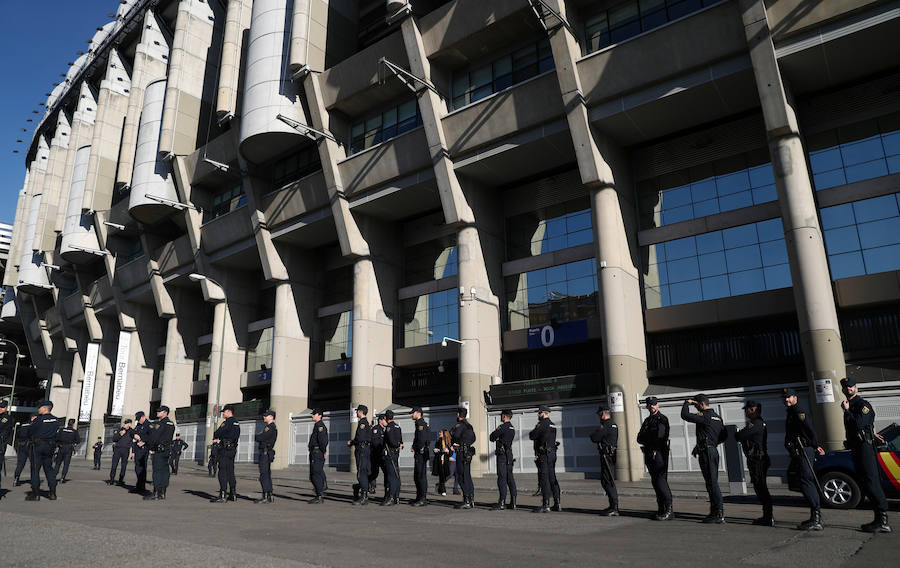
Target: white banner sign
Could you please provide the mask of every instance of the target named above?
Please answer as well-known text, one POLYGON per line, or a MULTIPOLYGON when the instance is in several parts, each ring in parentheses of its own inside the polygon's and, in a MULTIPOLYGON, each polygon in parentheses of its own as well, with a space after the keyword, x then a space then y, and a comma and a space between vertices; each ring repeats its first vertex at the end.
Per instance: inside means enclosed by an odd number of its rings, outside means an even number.
POLYGON ((118 350, 114 375, 115 378, 111 414, 115 416, 122 416, 124 408, 125 391, 130 350, 131 332, 127 331, 120 331, 118 346, 118 350))
POLYGON ((816 402, 820 404, 827 403, 831 403, 835 402, 834 392, 832 379, 828 378, 814 380, 816 402))
POLYGON ((88 343, 86 351, 83 382, 79 414, 79 422, 89 422, 91 417, 96 374, 99 351, 99 343, 88 343))
POLYGON ((611 408, 611 412, 618 413, 624 412, 624 394, 619 391, 614 391, 609 393, 608 398, 608 402, 611 408))

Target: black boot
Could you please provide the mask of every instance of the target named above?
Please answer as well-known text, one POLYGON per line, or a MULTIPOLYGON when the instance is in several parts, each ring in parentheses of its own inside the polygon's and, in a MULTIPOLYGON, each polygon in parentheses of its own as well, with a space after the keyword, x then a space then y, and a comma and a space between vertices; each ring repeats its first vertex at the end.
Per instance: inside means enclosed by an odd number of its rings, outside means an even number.
POLYGON ((892 529, 888 522, 888 516, 886 511, 876 511, 874 520, 870 523, 865 524, 861 526, 861 531, 873 533, 891 533, 892 529))
POLYGON ((533 512, 540 513, 549 513, 550 511, 550 502, 548 499, 544 499, 543 498, 541 507, 537 509, 533 512))
MULTIPOLYGON (((57 498, 55 487, 49 489, 48 498, 50 500, 56 500, 57 498)), ((889 531, 890 530, 886 531, 889 532, 889 531)))
POLYGON ((106 482, 107 485, 111 486, 115 484, 115 480, 114 477, 110 477, 106 482))
POLYGON ((763 506, 763 516, 754 520, 751 524, 759 526, 775 527, 775 522, 773 514, 773 510, 771 506, 763 506))
POLYGON ((554 503, 551 509, 551 511, 558 512, 562 512, 562 510, 560 498, 554 498, 554 503))
POLYGON ((322 504, 324 503, 324 499, 322 495, 318 493, 315 497, 307 501, 308 504, 322 504))
POLYGON ((212 503, 222 503, 226 502, 226 492, 220 490, 218 493, 218 497, 216 498, 210 499, 211 504, 212 503))
POLYGON ((20 480, 18 476, 17 475, 14 480, 14 486, 19 487, 21 484, 20 480))
POLYGON ((126 486, 125 485, 124 479, 120 479, 116 482, 116 486, 122 487, 126 486))
POLYGON ((166 498, 166 489, 168 488, 163 488, 158 491, 158 498, 161 500, 165 500, 166 498))
POLYGON ((491 511, 501 511, 506 509, 505 503, 504 499, 501 498, 496 505, 491 508, 491 511))
POLYGON ((725 523, 724 512, 724 508, 719 506, 712 506, 709 513, 702 521, 703 523, 708 524, 721 524, 725 523))
POLYGON ((39 491, 31 491, 26 494, 25 500, 28 501, 39 501, 40 499, 40 495, 39 491))
POLYGON ((672 505, 666 505, 661 513, 654 517, 654 520, 661 521, 668 521, 674 519, 674 514, 673 510, 672 505))
POLYGON ((276 501, 275 500, 273 492, 269 492, 268 495, 268 503, 272 504, 276 501))
POLYGON ((364 506, 368 504, 368 492, 363 492, 359 497, 352 502, 352 505, 357 506, 364 506))
POLYGON ((457 504, 454 508, 461 510, 466 510, 474 508, 473 502, 473 498, 464 494, 462 503, 457 504))
POLYGON ((154 489, 150 494, 143 496, 143 500, 153 501, 151 500, 158 500, 160 499, 158 490, 154 489))
POLYGON ((236 502, 236 489, 230 489, 228 494, 226 498, 226 500, 234 502, 236 502))
POLYGON ((510 498, 510 502, 507 508, 510 510, 516 510, 517 508, 517 502, 516 504, 517 496, 513 494, 510 498))
POLYGON ((422 507, 427 505, 428 503, 426 498, 422 497, 417 499, 412 503, 411 502, 411 506, 416 507, 422 507))
POLYGON ((394 504, 393 496, 386 493, 380 505, 381 506, 385 507, 389 506, 393 506, 394 504))
POLYGON ((254 500, 255 505, 256 504, 260 504, 267 503, 270 501, 268 499, 269 493, 264 491, 261 498, 254 500))
POLYGON ((600 511, 599 514, 600 516, 609 517, 619 516, 618 506, 617 502, 611 500, 609 506, 605 509, 600 511))
POLYGON ((820 509, 812 509, 810 519, 799 524, 797 529, 807 531, 820 531, 824 529, 824 525, 822 522, 820 509))

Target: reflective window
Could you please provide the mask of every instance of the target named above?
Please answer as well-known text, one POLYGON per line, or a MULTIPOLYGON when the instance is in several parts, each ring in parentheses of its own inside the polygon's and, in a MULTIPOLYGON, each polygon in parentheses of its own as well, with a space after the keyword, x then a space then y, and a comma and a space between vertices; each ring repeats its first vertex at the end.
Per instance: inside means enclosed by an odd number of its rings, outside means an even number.
POLYGON ((412 347, 441 342, 444 337, 448 337, 458 339, 458 293, 457 288, 433 293, 402 301, 403 323, 403 347, 412 347))
POLYGON ((597 13, 587 19, 585 25, 585 53, 592 53, 609 45, 621 42, 641 33, 652 29, 716 3, 722 0, 629 0, 597 13))
POLYGON ((349 156, 395 137, 422 125, 422 120, 416 100, 412 99, 392 108, 369 117, 365 120, 354 124, 351 129, 351 138, 349 156))
POLYGON ((406 261, 405 284, 410 285, 453 276, 458 274, 457 257, 457 249, 454 237, 437 239, 406 248, 406 261))
POLYGON ((337 360, 352 357, 352 329, 353 315, 352 311, 347 311, 342 313, 322 318, 322 326, 324 341, 324 361, 337 360))
POLYGON ((240 207, 246 204, 246 197, 242 185, 238 185, 214 197, 210 208, 204 210, 204 222, 206 222, 235 210, 240 207))
POLYGON ((507 222, 507 250, 509 259, 524 258, 593 242, 593 236, 590 206, 588 198, 584 197, 509 218, 507 222))
POLYGON ((548 38, 543 39, 477 68, 455 73, 452 88, 452 108, 457 109, 472 103, 545 72, 555 68, 548 38))
POLYGON ((816 190, 819 190, 900 172, 900 112, 895 114, 813 135, 807 137, 810 165, 816 190))
POLYGON ((597 275, 595 258, 528 272, 506 278, 506 289, 508 320, 509 330, 515 330, 544 325, 553 322, 560 323, 583 319, 598 313, 597 302, 597 275))
POLYGON ((836 279, 895 270, 900 270, 900 194, 893 194, 821 209, 821 218, 832 277, 836 279))
POLYGON ((644 249, 648 257, 644 280, 644 286, 647 308, 675 305, 788 287, 792 285, 785 242, 780 218, 760 222, 652 245, 644 249))
POLYGON ((264 169, 270 173, 271 179, 270 190, 277 190, 292 182, 321 169, 320 159, 317 146, 313 145, 277 160, 264 169))
POLYGON ((246 355, 245 371, 252 371, 263 370, 272 368, 272 360, 274 333, 274 327, 269 327, 249 334, 249 343, 246 355))
POLYGON ((210 381, 210 368, 211 346, 210 344, 198 345, 198 357, 194 360, 193 381, 210 381))
POLYGON ((644 229, 668 225, 714 214, 776 200, 777 196, 772 168, 766 148, 639 182, 641 225, 644 229))

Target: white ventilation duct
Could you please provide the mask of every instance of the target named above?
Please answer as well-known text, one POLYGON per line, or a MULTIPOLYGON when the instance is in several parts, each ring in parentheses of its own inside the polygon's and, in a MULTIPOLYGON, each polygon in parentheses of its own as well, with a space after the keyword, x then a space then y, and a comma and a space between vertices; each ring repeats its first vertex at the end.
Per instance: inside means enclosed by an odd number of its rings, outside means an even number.
POLYGON ((93 227, 93 217, 82 209, 91 145, 79 148, 76 152, 66 212, 65 222, 61 240, 60 253, 65 260, 77 264, 81 264, 94 260, 98 257, 88 251, 100 249, 99 243, 93 227))

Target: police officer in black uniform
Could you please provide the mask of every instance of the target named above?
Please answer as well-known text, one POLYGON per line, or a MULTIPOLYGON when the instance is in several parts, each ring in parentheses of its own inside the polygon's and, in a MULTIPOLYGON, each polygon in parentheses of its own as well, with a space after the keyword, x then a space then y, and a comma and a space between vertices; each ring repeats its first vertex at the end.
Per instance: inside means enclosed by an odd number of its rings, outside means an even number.
POLYGON ((103 446, 102 437, 98 437, 96 443, 92 446, 93 452, 93 469, 100 470, 100 466, 102 451, 103 446))
POLYGON ((724 423, 719 415, 710 408, 708 397, 704 394, 698 394, 692 399, 685 400, 682 407, 681 418, 696 425, 696 445, 692 453, 698 459, 710 501, 710 512, 701 522, 720 524, 725 523, 723 498, 718 483, 718 472, 719 456, 717 445, 723 441, 724 423), (691 413, 689 409, 692 404, 697 410, 696 414, 691 413))
POLYGON ((134 468, 136 476, 136 486, 129 492, 142 494, 146 492, 146 485, 149 447, 144 439, 150 435, 149 421, 143 411, 138 411, 135 415, 136 424, 133 429, 132 438, 132 451, 134 462, 134 468))
POLYGON ((234 417, 234 405, 227 405, 223 408, 222 415, 225 421, 215 430, 213 443, 219 443, 218 462, 219 467, 218 478, 220 488, 218 497, 210 500, 209 502, 222 503, 227 500, 236 502, 236 481, 234 465, 240 433, 240 427, 238 422, 234 417))
POLYGON ((170 459, 170 466, 172 475, 177 475, 180 461, 183 451, 187 449, 189 445, 181 439, 180 434, 176 434, 175 438, 172 444, 170 459))
POLYGON ((615 480, 615 469, 618 434, 618 428, 611 416, 609 404, 601 402, 597 412, 601 419, 600 425, 590 435, 591 441, 597 445, 601 460, 601 484, 608 497, 609 506, 600 512, 600 516, 619 516, 618 505, 618 495, 615 480))
POLYGON ((754 525, 768 526, 773 527, 775 523, 773 512, 773 502, 767 486, 766 476, 771 463, 767 449, 767 426, 761 415, 761 405, 753 400, 747 400, 743 407, 748 422, 745 427, 735 433, 736 439, 741 445, 747 460, 747 465, 754 491, 760 501, 763 511, 763 516, 753 521, 754 525))
POLYGON ((271 475, 271 464, 274 460, 275 456, 275 451, 274 447, 277 439, 277 429, 275 423, 275 417, 276 415, 274 410, 267 410, 263 415, 264 426, 261 431, 256 433, 256 440, 258 447, 258 462, 260 475, 259 479, 261 486, 262 494, 262 498, 255 500, 255 504, 270 503, 274 503, 273 489, 271 475))
POLYGON ((411 412, 414 423, 414 438, 411 450, 414 456, 414 480, 416 488, 416 500, 410 504, 413 506, 418 507, 427 505, 429 448, 431 439, 431 431, 428 424, 424 419, 421 407, 413 407, 411 412))
POLYGON ((17 464, 14 473, 15 486, 21 485, 20 476, 26 465, 26 461, 31 460, 31 442, 29 434, 30 429, 37 415, 31 414, 29 422, 24 422, 19 424, 18 432, 16 440, 17 464))
POLYGON ((555 471, 558 444, 556 440, 557 434, 556 427, 550 419, 550 410, 548 406, 540 405, 538 411, 538 422, 533 430, 529 434, 529 438, 533 441, 538 477, 542 498, 542 506, 534 512, 544 513, 562 510, 560 500, 560 490, 555 471), (554 503, 551 510, 550 503, 551 495, 554 503))
POLYGON ((458 509, 474 509, 474 485, 471 475, 471 462, 475 454, 475 446, 476 436, 473 428, 467 420, 468 409, 460 406, 457 411, 457 423, 450 429, 451 442, 456 452, 456 477, 463 494, 463 502, 454 507, 458 509))
POLYGON ((667 474, 669 459, 669 439, 670 429, 667 417, 659 411, 659 402, 656 397, 650 396, 645 399, 644 403, 650 414, 643 422, 637 436, 637 442, 641 445, 644 456, 644 461, 649 473, 656 496, 658 507, 657 514, 651 518, 658 521, 668 521, 674 518, 672 502, 672 495, 667 480, 667 474))
POLYGON ((6 464, 5 459, 6 447, 10 440, 12 435, 12 431, 13 423, 8 413, 8 402, 4 400, 0 402, 0 475, 0 480, 5 475, 6 464))
POLYGON ((132 419, 126 419, 122 425, 113 435, 113 445, 112 464, 107 485, 113 485, 114 481, 117 486, 123 486, 126 469, 132 447, 134 431, 132 427, 132 419), (118 481, 115 481, 116 470, 120 463, 121 463, 118 481))
POLYGON ((872 522, 860 526, 863 531, 874 533, 888 533, 893 532, 888 522, 888 504, 880 480, 875 445, 879 437, 874 430, 875 412, 870 403, 858 395, 858 386, 853 378, 843 378, 841 382, 843 392, 846 398, 842 403, 844 424, 846 433, 846 445, 851 451, 857 477, 864 494, 873 508, 875 517, 872 522))
POLYGON ((399 455, 403 445, 402 432, 400 426, 394 422, 394 414, 392 410, 386 410, 385 415, 386 424, 384 431, 385 474, 386 498, 381 504, 383 506, 399 505, 399 494, 401 487, 401 481, 399 473, 399 455))
POLYGON ((169 462, 175 431, 175 425, 169 418, 169 407, 161 405, 156 412, 157 418, 150 426, 150 433, 147 443, 149 448, 153 471, 153 492, 149 495, 144 496, 144 500, 166 500, 166 491, 169 484, 170 476, 169 462))
POLYGON ((384 430, 387 424, 384 414, 378 414, 371 430, 370 467, 370 473, 368 479, 369 494, 374 494, 377 486, 377 479, 380 471, 385 482, 385 501, 388 494, 386 481, 387 475, 385 467, 384 450, 384 430))
POLYGON ((811 509, 810 519, 799 524, 797 529, 809 531, 820 531, 824 529, 822 521, 818 485, 812 467, 812 462, 805 448, 813 448, 816 454, 824 455, 824 450, 818 442, 810 418, 798 402, 798 395, 792 388, 784 388, 782 392, 782 398, 786 408, 785 437, 785 446, 790 456, 790 461, 788 469, 788 480, 789 488, 794 491, 800 491, 806 499, 811 509))
POLYGON ((41 482, 40 473, 42 468, 47 479, 49 488, 48 499, 56 500, 56 488, 57 484, 55 472, 52 466, 52 459, 55 448, 56 435, 59 428, 59 419, 50 413, 54 404, 47 399, 38 403, 38 415, 27 432, 32 444, 31 483, 32 490, 26 497, 26 501, 38 501, 40 497, 40 486, 41 482))
POLYGON ((348 446, 355 448, 355 456, 357 471, 357 483, 353 485, 354 495, 353 505, 362 506, 368 504, 369 484, 372 462, 370 454, 372 439, 372 428, 367 419, 368 407, 361 404, 356 409, 357 425, 354 437, 348 441, 348 446))
POLYGON ((324 504, 324 493, 327 481, 324 468, 327 457, 327 449, 329 441, 328 430, 322 420, 323 414, 321 410, 315 408, 312 413, 313 426, 308 443, 310 470, 310 479, 316 495, 307 502, 311 504, 324 504))
POLYGON ((80 443, 80 437, 75 426, 75 419, 69 419, 66 427, 59 429, 56 436, 57 452, 57 460, 55 466, 55 472, 58 479, 60 475, 60 469, 62 466, 62 473, 60 483, 66 483, 68 470, 70 465, 71 458, 75 451, 75 447, 80 443))
POLYGON ((513 454, 512 445, 515 438, 515 430, 511 423, 512 411, 504 408, 500 416, 501 423, 489 436, 490 441, 495 442, 495 450, 497 469, 497 482, 499 494, 499 502, 490 510, 505 510, 506 506, 507 488, 510 496, 509 510, 516 510, 517 490, 514 475, 514 467, 515 459, 513 454))

